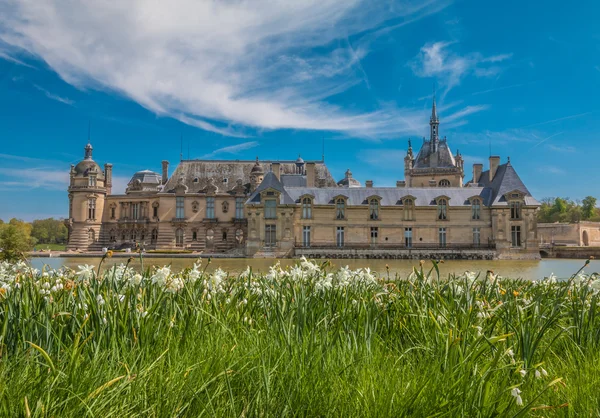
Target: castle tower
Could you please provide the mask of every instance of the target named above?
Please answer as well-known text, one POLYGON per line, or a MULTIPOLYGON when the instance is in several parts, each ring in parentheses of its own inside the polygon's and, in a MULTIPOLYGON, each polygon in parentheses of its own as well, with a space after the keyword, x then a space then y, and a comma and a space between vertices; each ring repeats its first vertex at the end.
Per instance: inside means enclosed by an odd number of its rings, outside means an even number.
POLYGON ((264 176, 264 171, 261 165, 260 165, 258 157, 256 157, 256 162, 254 166, 251 170, 250 178, 250 182, 251 190, 254 191, 263 180, 264 176))
POLYGON ((93 147, 89 142, 84 149, 84 159, 76 165, 71 167, 70 173, 69 196, 69 217, 67 224, 69 231, 68 250, 100 250, 102 246, 102 240, 100 234, 105 198, 111 187, 112 165, 108 164, 106 166, 108 173, 103 172, 101 168, 93 159, 93 147))

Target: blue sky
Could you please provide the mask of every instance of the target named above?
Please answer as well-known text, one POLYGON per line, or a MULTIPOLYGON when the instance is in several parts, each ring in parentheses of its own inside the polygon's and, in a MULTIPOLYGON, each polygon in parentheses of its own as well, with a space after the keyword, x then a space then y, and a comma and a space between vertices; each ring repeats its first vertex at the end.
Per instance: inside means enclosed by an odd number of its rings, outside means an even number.
POLYGON ((432 89, 436 86, 441 135, 465 156, 468 179, 474 162, 486 163, 490 148, 505 161, 508 156, 533 195, 539 199, 559 195, 575 199, 597 194, 599 141, 600 29, 597 24, 600 2, 533 1, 529 2, 332 0, 216 2, 189 0, 147 3, 134 0, 74 2, 56 0, 6 0, 0 8, 0 218, 66 217, 68 167, 82 158, 90 121, 95 161, 113 163, 116 189, 123 190, 133 172, 143 169, 160 170, 160 160, 167 159, 174 165, 179 160, 181 136, 184 144, 184 157, 196 158, 283 159, 320 159, 325 140, 325 159, 335 178, 341 178, 348 167, 360 181, 373 180, 376 186, 394 185, 403 175, 403 161, 409 137, 415 146, 428 134, 432 89))

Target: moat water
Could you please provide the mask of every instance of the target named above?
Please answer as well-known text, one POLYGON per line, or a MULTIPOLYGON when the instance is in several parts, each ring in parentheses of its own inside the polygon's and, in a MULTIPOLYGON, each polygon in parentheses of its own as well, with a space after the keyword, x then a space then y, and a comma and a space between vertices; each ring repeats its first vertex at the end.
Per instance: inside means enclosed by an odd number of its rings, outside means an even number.
MULTIPOLYGON (((440 265, 440 274, 445 277, 450 274, 459 274, 469 270, 485 274, 488 269, 504 277, 538 280, 553 274, 560 278, 567 278, 584 266, 585 260, 565 259, 544 259, 537 261, 473 261, 469 260, 447 261, 440 265)), ((397 274, 401 277, 406 277, 419 262, 415 260, 383 260, 337 259, 330 262, 334 267, 347 266, 353 269, 368 267, 372 270, 382 275, 386 275, 386 264, 392 276, 397 274)), ((233 274, 243 272, 249 265, 254 271, 267 272, 270 266, 278 262, 284 267, 297 263, 298 259, 237 259, 212 259, 206 270, 210 271, 220 268, 233 274)), ((41 268, 45 265, 54 268, 65 266, 75 269, 80 265, 87 264, 97 266, 100 258, 58 258, 34 258, 30 261, 35 268, 41 268)), ((188 258, 156 258, 144 257, 145 267, 156 265, 160 266, 171 265, 172 269, 177 271, 191 266, 196 260, 188 258)), ((585 270, 586 273, 600 272, 600 260, 592 260, 585 270)), ((104 260, 103 268, 127 262, 126 258, 113 258, 104 260)), ((134 259, 130 265, 136 269, 141 269, 140 259, 134 259)), ((425 268, 431 268, 431 261, 426 261, 425 268)), ((202 259, 203 266, 207 265, 208 259, 202 259)))

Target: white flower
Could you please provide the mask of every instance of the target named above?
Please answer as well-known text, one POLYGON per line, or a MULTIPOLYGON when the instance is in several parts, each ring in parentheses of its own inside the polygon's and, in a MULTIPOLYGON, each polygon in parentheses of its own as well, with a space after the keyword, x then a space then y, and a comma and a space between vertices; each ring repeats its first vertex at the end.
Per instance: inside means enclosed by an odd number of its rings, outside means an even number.
POLYGON ((525 378, 525 376, 527 373, 527 371, 523 369, 522 368, 519 372, 523 378, 524 376, 525 378))
POLYGON ((511 391, 511 395, 516 398, 516 403, 518 406, 522 406, 523 404, 522 397, 521 399, 520 393, 521 395, 521 390, 515 387, 511 391))
POLYGON ((540 371, 536 369, 535 372, 535 376, 537 379, 541 378, 541 373, 540 371))
POLYGON ((541 373, 544 377, 548 376, 548 375, 547 371, 543 368, 540 368, 541 373))
POLYGON ((96 298, 97 301, 100 306, 104 305, 105 303, 105 302, 101 294, 98 294, 96 298))
POLYGON ((88 280, 93 277, 94 271, 94 266, 85 264, 87 265, 79 266, 79 271, 76 272, 76 274, 80 280, 88 280))

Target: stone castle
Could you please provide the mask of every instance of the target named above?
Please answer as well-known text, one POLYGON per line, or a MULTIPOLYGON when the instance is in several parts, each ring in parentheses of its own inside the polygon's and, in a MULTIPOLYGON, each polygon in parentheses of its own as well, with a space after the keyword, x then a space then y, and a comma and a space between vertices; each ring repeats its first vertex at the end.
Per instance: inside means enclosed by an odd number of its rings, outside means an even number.
POLYGON ((288 256, 386 258, 485 258, 518 259, 539 258, 536 212, 539 206, 517 174, 509 160, 501 165, 499 156, 490 156, 488 169, 483 171, 483 164, 474 164, 471 179, 465 183, 464 162, 460 153, 453 154, 446 139, 439 136, 439 121, 434 98, 430 123, 430 135, 415 157, 410 140, 404 163, 404 180, 397 182, 396 187, 376 187, 368 179, 364 186, 347 171, 343 179, 336 182, 323 161, 287 160, 283 161, 213 160, 182 160, 169 177, 169 162, 163 161, 161 174, 147 170, 136 172, 129 181, 125 194, 112 194, 112 164, 105 164, 103 169, 93 159, 91 143, 86 146, 84 159, 70 170, 68 229, 70 250, 99 251, 103 248, 122 248, 140 246, 148 250, 167 250, 184 249, 213 254, 255 257, 284 257, 288 256))

